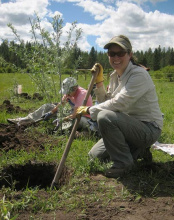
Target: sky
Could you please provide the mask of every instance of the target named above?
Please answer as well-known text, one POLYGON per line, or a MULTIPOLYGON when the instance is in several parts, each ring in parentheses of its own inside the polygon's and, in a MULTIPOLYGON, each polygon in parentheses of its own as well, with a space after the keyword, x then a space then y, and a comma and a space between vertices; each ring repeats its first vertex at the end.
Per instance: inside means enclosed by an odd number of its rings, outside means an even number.
POLYGON ((31 41, 31 27, 29 19, 33 19, 36 12, 41 20, 41 27, 47 30, 51 33, 52 29, 50 22, 51 18, 56 15, 60 15, 63 20, 62 44, 66 38, 67 31, 68 31, 72 22, 77 22, 77 28, 82 28, 82 34, 80 39, 78 42, 78 47, 83 51, 90 51, 92 46, 98 51, 104 51, 103 48, 106 43, 113 37, 122 34, 127 36, 130 40, 134 51, 146 51, 150 48, 153 50, 159 47, 168 49, 168 47, 174 47, 174 0, 97 0, 99 1, 91 0, 0 0, 0 44, 4 40, 11 41, 15 39, 14 35, 11 30, 6 24, 11 23, 17 31, 18 35, 25 41, 31 41))

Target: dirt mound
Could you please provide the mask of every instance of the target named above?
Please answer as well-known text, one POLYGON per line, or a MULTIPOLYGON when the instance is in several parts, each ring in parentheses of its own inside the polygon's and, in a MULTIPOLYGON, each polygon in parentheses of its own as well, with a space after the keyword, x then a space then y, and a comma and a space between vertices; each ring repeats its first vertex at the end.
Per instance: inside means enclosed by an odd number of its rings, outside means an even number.
POLYGON ((28 112, 28 110, 24 110, 19 107, 20 106, 15 106, 11 104, 9 100, 4 100, 2 105, 0 105, 0 111, 6 111, 8 113, 15 113, 24 112, 28 112))
MULTIPOLYGON (((8 113, 17 113, 21 112, 28 113, 30 109, 25 110, 25 109, 20 108, 19 106, 15 106, 12 104, 11 103, 9 100, 4 100, 2 105, 0 105, 0 111, 6 111, 8 113)), ((43 100, 43 97, 38 93, 34 93, 32 98, 33 100, 37 99, 39 100, 43 100)), ((22 93, 21 92, 20 97, 27 99, 31 99, 31 97, 26 93, 22 93)))
POLYGON ((39 132, 35 127, 37 125, 32 125, 32 129, 25 126, 19 126, 12 124, 0 124, 0 148, 1 152, 2 150, 7 152, 8 151, 11 149, 18 150, 23 148, 28 151, 32 149, 36 149, 43 150, 44 148, 44 144, 50 143, 48 144, 55 146, 58 144, 58 138, 51 136, 47 135, 47 134, 39 132))

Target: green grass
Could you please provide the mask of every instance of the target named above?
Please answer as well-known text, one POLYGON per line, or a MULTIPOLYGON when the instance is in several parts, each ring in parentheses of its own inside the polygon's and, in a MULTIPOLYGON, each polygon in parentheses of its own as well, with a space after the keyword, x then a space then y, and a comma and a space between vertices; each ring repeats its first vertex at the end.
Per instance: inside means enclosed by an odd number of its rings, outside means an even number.
MULTIPOLYGON (((63 209, 67 211, 72 211, 76 209, 86 210, 86 204, 94 204, 98 203, 102 206, 106 206, 112 199, 129 200, 137 201, 142 197, 148 196, 154 198, 163 190, 167 189, 166 185, 173 185, 172 181, 172 177, 170 173, 170 166, 174 160, 171 156, 160 151, 153 150, 153 161, 161 168, 158 172, 141 170, 141 163, 134 174, 130 176, 127 176, 123 188, 117 187, 117 180, 112 180, 112 184, 107 177, 99 181, 93 181, 89 178, 92 173, 101 172, 106 168, 107 164, 102 164, 98 161, 91 162, 88 157, 88 153, 91 148, 96 142, 96 138, 75 139, 72 144, 71 148, 66 161, 66 166, 73 170, 73 174, 68 182, 57 191, 48 189, 30 188, 26 187, 23 191, 17 192, 15 189, 15 181, 13 188, 2 188, 0 191, 3 199, 0 199, 0 213, 4 215, 4 219, 12 219, 19 211, 30 210, 32 220, 35 213, 52 211, 56 209, 63 209), (128 182, 135 186, 136 190, 127 185, 128 182)), ((68 136, 62 136, 58 137, 52 136, 52 138, 57 138, 58 142, 56 146, 44 145, 43 153, 38 150, 27 152, 23 149, 17 151, 11 150, 7 152, 1 152, 0 163, 0 170, 4 167, 16 164, 23 165, 30 161, 52 162, 59 163, 68 140, 68 136)), ((0 105, 6 99, 10 100, 12 104, 17 105, 24 109, 28 109, 33 110, 45 103, 45 100, 39 101, 31 100, 27 100, 15 97, 13 93, 14 82, 23 85, 23 91, 31 95, 35 92, 35 87, 32 83, 28 75, 24 74, 0 74, 0 105)), ((159 141, 165 143, 174 143, 174 134, 173 130, 174 116, 173 104, 174 96, 173 89, 174 83, 159 80, 154 80, 159 100, 160 107, 164 115, 164 127, 159 141)), ((7 114, 4 110, 0 114, 0 123, 7 123, 7 118, 20 116, 24 116, 27 114, 7 114)), ((87 88, 90 81, 90 76, 89 74, 86 81, 84 75, 80 75, 78 81, 80 86, 87 88)), ((39 129, 40 132, 46 132, 46 127, 43 122, 38 128, 29 128, 30 132, 35 136, 35 129, 39 129)), ((173 190, 165 192, 174 197, 173 190)), ((107 85, 107 81, 104 83, 107 85)))
POLYGON ((160 140, 163 143, 174 143, 174 134, 173 130, 174 122, 174 110, 173 106, 174 100, 174 94, 173 90, 174 86, 174 82, 169 82, 158 80, 160 81, 154 80, 154 84, 155 83, 158 96, 159 100, 159 103, 161 110, 164 114, 164 122, 163 131, 160 140))

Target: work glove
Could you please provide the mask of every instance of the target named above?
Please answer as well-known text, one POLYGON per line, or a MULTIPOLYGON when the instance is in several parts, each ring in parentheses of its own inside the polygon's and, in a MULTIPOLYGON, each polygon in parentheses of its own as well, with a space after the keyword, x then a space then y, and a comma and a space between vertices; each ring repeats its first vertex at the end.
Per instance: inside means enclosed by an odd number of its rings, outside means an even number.
POLYGON ((71 115, 68 116, 63 118, 63 121, 67 121, 71 120, 71 116, 70 118, 71 115))
POLYGON ((46 121, 47 120, 51 117, 53 113, 51 111, 45 114, 40 118, 42 118, 46 121))
POLYGON ((56 124, 55 129, 54 127, 53 132, 57 131, 59 128, 60 124, 60 120, 59 119, 55 119, 53 122, 53 124, 56 124))
POLYGON ((96 84, 104 81, 103 72, 103 68, 101 64, 99 63, 97 63, 92 67, 91 72, 96 72, 97 70, 97 68, 99 68, 99 72, 96 78, 95 82, 96 84))
POLYGON ((89 114, 89 108, 91 107, 87 106, 81 106, 79 107, 78 107, 76 111, 76 115, 85 115, 89 114))

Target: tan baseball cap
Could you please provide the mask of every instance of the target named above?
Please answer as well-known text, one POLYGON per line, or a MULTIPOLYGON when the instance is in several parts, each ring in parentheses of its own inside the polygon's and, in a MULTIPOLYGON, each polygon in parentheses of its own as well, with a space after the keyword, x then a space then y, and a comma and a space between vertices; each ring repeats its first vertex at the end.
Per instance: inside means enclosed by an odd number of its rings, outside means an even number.
POLYGON ((127 50, 132 51, 132 46, 129 40, 126 36, 122 35, 118 35, 120 36, 116 36, 111 39, 104 47, 104 49, 109 49, 109 48, 112 44, 116 44, 123 48, 123 49, 127 51, 127 50))

